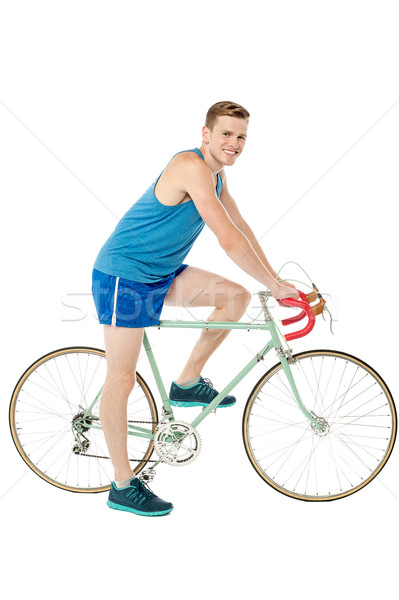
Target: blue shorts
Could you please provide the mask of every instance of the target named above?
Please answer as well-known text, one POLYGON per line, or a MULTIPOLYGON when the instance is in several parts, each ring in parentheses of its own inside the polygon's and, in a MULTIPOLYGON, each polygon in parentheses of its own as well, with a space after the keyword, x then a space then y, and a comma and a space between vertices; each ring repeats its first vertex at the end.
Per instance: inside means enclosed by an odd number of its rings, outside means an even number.
POLYGON ((165 297, 175 277, 179 275, 188 265, 183 263, 177 270, 155 283, 143 283, 105 274, 93 268, 92 292, 100 324, 115 325, 121 327, 139 328, 157 325, 159 321, 165 297))

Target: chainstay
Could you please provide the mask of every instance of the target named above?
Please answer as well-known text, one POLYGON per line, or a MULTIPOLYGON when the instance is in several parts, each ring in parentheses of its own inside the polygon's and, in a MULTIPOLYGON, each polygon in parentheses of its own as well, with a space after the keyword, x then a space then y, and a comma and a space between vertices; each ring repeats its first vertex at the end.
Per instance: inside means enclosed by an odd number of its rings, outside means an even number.
MULTIPOLYGON (((95 455, 84 453, 80 453, 77 455, 84 457, 89 457, 101 459, 106 459, 110 460, 110 457, 106 456, 95 455)), ((153 462, 157 462, 156 460, 152 459, 145 459, 147 460, 141 459, 131 459, 130 457, 129 461, 134 462, 142 462, 148 464, 146 463, 153 462)))

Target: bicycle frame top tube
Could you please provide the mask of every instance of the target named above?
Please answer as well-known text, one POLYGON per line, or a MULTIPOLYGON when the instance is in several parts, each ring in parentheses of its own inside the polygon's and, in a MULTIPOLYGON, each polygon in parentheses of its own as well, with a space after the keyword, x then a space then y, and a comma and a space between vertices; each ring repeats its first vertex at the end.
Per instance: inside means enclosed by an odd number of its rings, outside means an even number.
POLYGON ((238 329, 257 330, 275 330, 274 324, 270 321, 259 323, 247 322, 249 323, 229 321, 228 322, 214 321, 185 321, 161 320, 158 324, 150 327, 147 329, 156 328, 181 328, 188 329, 186 328, 205 329, 238 329))

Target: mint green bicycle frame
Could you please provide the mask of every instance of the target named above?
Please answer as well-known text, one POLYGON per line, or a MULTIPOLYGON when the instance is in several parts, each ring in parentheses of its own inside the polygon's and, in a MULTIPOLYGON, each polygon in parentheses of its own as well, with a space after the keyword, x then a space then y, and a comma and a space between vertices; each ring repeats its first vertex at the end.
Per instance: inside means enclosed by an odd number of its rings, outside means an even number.
MULTIPOLYGON (((276 349, 285 374, 300 409, 318 431, 323 427, 306 408, 302 402, 293 377, 288 359, 282 348, 281 341, 275 325, 266 308, 266 321, 261 323, 229 322, 219 322, 175 321, 161 320, 158 325, 152 327, 165 328, 222 329, 239 329, 269 331, 271 338, 267 345, 262 348, 257 354, 228 384, 214 399, 207 407, 203 408, 198 416, 192 421, 191 426, 196 428, 211 411, 215 410, 220 403, 247 374, 257 365, 272 348, 276 349)), ((162 402, 165 414, 171 421, 175 420, 172 408, 161 377, 146 331, 144 331, 143 344, 162 402)), ((100 427, 93 424, 92 409, 98 400, 102 391, 102 387, 82 417, 81 424, 86 427, 100 429, 100 427)), ((128 423, 128 434, 138 437, 154 439, 154 434, 151 430, 128 423)))

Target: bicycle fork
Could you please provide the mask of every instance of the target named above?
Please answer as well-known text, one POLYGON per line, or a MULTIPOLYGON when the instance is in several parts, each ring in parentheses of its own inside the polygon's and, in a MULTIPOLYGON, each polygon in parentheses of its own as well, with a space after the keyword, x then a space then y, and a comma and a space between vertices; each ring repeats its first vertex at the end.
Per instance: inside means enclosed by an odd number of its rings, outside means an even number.
POLYGON ((281 346, 275 349, 276 351, 283 369, 299 407, 302 412, 310 422, 312 427, 319 436, 323 436, 327 434, 329 429, 327 421, 322 417, 318 416, 312 411, 308 411, 301 400, 286 354, 281 346))

